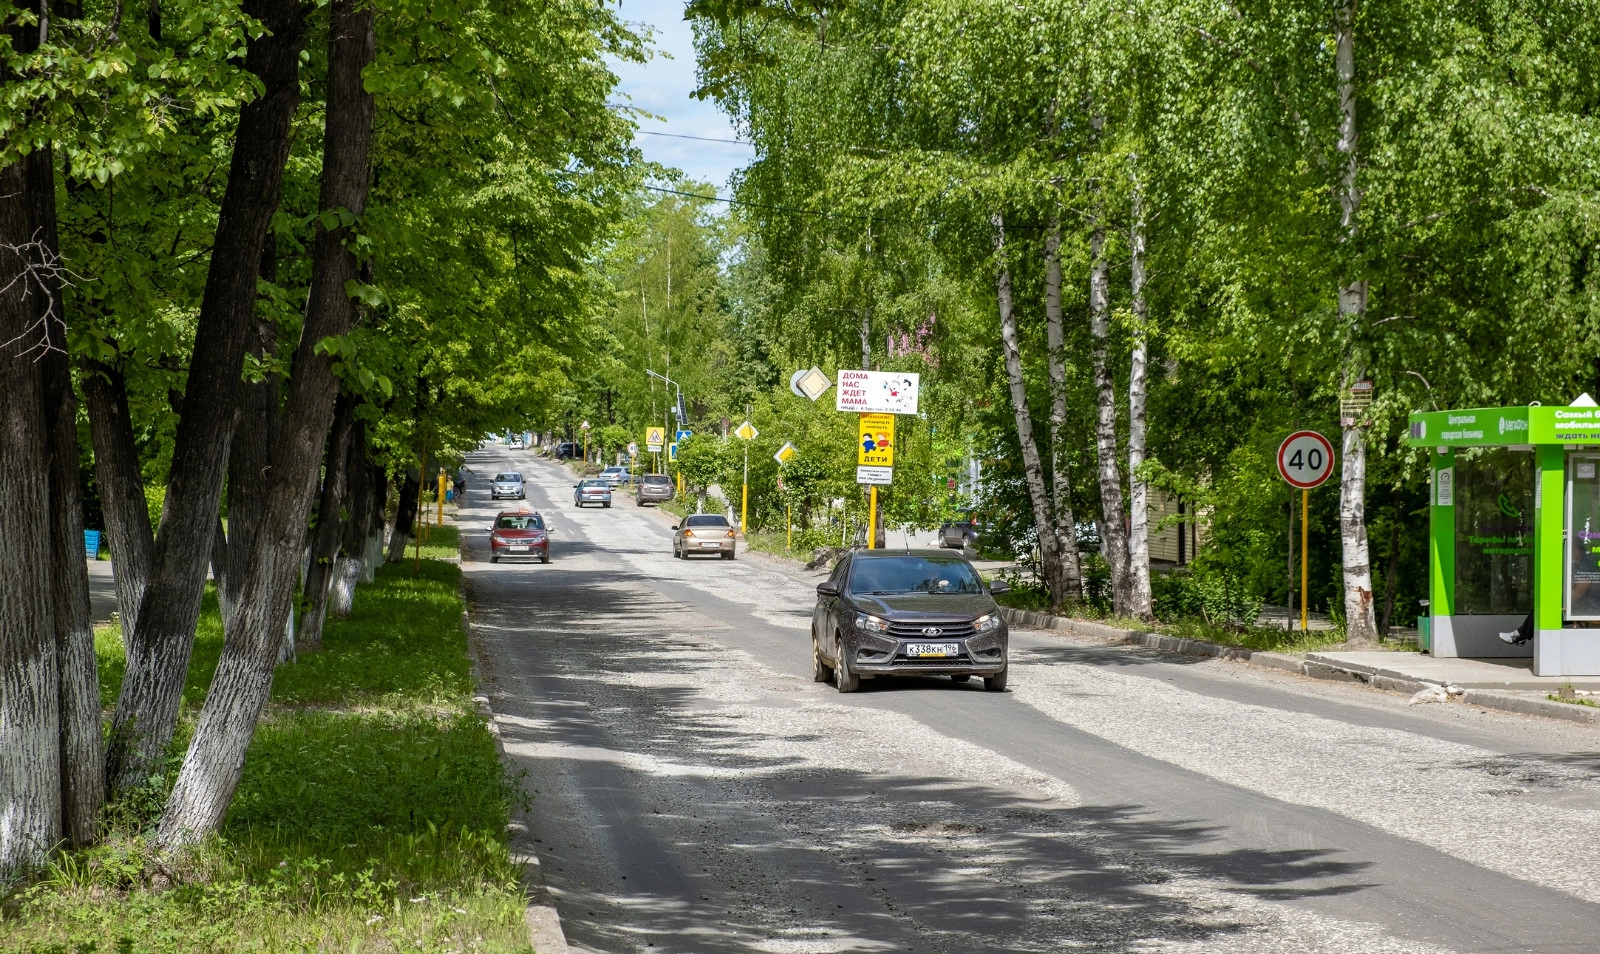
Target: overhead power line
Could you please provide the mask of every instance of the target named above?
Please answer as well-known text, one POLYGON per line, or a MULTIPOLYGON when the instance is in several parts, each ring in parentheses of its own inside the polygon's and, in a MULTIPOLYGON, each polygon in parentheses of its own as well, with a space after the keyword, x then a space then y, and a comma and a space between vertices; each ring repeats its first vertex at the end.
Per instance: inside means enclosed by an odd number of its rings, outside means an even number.
POLYGON ((736 144, 754 146, 752 142, 743 140, 719 138, 661 132, 639 129, 635 129, 636 134, 701 141, 736 144))

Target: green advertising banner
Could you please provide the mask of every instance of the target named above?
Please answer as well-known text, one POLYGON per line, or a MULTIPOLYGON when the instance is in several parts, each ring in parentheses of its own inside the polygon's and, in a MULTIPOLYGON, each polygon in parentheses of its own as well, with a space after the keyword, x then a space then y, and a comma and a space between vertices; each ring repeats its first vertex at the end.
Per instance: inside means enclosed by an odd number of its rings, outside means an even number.
POLYGON ((1529 442, 1544 444, 1600 444, 1600 407, 1533 407, 1529 409, 1529 442))
POLYGON ((1552 408, 1502 407, 1414 413, 1410 415, 1409 446, 1450 446, 1455 447, 1523 445, 1538 441, 1531 435, 1530 412, 1558 410, 1552 408))

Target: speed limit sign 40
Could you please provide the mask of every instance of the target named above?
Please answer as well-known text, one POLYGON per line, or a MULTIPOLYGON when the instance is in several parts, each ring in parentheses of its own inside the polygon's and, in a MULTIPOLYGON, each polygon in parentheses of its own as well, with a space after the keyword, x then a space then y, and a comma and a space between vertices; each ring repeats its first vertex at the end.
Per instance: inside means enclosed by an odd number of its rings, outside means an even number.
POLYGON ((1315 431, 1303 430, 1291 434, 1280 446, 1277 458, 1278 469, 1283 478, 1294 487, 1302 489, 1314 488, 1325 482, 1331 474, 1334 461, 1333 447, 1327 438, 1315 431))

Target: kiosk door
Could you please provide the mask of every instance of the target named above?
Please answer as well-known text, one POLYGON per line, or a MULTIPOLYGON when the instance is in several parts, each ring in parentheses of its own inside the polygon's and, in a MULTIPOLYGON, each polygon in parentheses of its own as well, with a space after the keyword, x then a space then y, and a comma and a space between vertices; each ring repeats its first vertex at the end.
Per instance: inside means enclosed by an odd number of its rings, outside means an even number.
POLYGON ((1581 621, 1600 620, 1600 454, 1570 454, 1567 463, 1567 507, 1565 529, 1566 549, 1565 586, 1563 596, 1563 609, 1566 620, 1581 621))

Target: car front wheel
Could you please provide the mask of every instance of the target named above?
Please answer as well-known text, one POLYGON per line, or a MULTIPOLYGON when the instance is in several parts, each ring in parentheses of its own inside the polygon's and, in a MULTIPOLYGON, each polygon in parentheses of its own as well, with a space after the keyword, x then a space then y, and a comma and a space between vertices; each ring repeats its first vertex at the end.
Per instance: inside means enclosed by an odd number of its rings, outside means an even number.
POLYGON ((994 676, 988 676, 984 677, 984 687, 986 691, 993 692, 1004 692, 1007 686, 1008 670, 1003 670, 994 676))
POLYGON ((839 644, 837 654, 837 664, 834 671, 835 675, 835 685, 838 692, 843 693, 853 693, 859 689, 860 681, 859 676, 850 671, 846 654, 841 644, 839 644))

